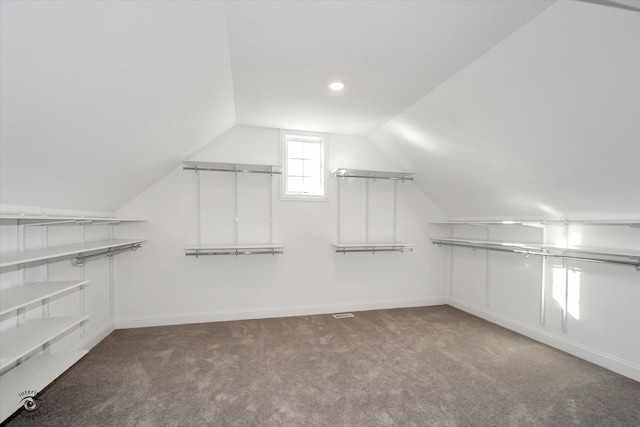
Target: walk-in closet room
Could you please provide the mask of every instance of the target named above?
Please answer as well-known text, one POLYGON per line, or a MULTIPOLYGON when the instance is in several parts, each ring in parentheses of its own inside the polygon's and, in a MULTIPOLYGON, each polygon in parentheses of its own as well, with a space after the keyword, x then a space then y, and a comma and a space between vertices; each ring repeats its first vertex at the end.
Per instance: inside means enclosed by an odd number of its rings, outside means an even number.
POLYGON ((0 0, 0 426, 220 426, 372 427, 381 426, 569 426, 640 427, 640 0, 228 0, 0 0))

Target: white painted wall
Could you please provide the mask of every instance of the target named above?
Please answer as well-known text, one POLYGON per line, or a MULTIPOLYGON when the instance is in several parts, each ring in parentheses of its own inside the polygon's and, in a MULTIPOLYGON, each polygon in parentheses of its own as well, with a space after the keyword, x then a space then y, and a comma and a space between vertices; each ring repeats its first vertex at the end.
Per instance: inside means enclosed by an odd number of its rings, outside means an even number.
MULTIPOLYGON (((117 214, 147 217, 149 221, 141 226, 141 233, 150 240, 136 256, 118 263, 117 277, 116 322, 118 327, 129 327, 206 321, 435 304, 443 302, 446 254, 431 245, 427 235, 427 222, 443 218, 442 213, 410 182, 398 185, 398 239, 418 244, 413 253, 335 254, 329 244, 337 238, 336 180, 331 176, 328 187, 329 200, 325 202, 281 201, 279 195, 279 177, 274 178, 274 241, 285 245, 285 254, 279 255, 186 257, 182 248, 197 241, 196 218, 195 173, 177 168, 122 208, 117 214)), ((270 164, 281 164, 279 130, 273 129, 238 126, 223 135, 193 159, 207 161, 270 164)), ((233 243, 233 174, 201 173, 203 243, 233 243)), ((268 238, 266 212, 268 205, 268 176, 239 175, 239 242, 244 243, 264 243, 268 238)), ((398 169, 364 138, 330 135, 329 167, 392 170, 398 169)), ((344 224, 342 230, 345 238, 364 240, 364 183, 350 181, 342 195, 344 224)), ((390 182, 371 182, 371 236, 390 238, 392 234, 390 182)), ((119 231, 128 233, 126 224, 119 231)))
POLYGON ((404 167, 420 171, 416 184, 450 217, 542 217, 640 215, 640 74, 640 13, 580 1, 558 1, 477 60, 435 89, 371 136, 380 149, 404 167))
MULTIPOLYGON (((565 270, 560 259, 544 260, 546 271, 543 276, 543 262, 540 257, 469 249, 442 247, 443 251, 452 252, 451 278, 449 282, 452 305, 640 381, 640 272, 629 266, 599 264, 581 261, 568 261, 569 276, 568 311, 565 332, 561 322, 565 291, 565 270), (545 291, 541 300, 542 285, 545 291)), ((567 235, 573 245, 640 251, 640 229, 622 226, 574 225, 569 226, 567 235)), ((455 226, 453 236, 461 238, 487 239, 510 242, 543 242, 542 229, 517 226, 501 226, 479 227, 455 226)), ((544 239, 547 243, 560 244, 563 237, 562 228, 551 227, 546 230, 544 239)), ((450 231, 440 230, 442 236, 450 231)))

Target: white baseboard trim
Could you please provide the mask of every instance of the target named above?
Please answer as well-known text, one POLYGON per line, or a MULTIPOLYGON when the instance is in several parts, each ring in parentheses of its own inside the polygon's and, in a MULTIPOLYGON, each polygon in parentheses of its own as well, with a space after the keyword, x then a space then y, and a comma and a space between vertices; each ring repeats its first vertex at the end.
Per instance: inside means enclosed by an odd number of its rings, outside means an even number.
POLYGON ((409 300, 394 300, 365 302, 353 304, 314 305, 246 310, 230 310, 200 313, 190 313, 171 315, 127 317, 116 318, 115 329, 121 329, 185 324, 268 318, 338 313, 349 311, 363 311, 383 309, 401 308, 440 305, 446 304, 448 300, 444 297, 409 300))
POLYGON ((454 298, 449 297, 447 304, 456 308, 501 326, 545 344, 625 376, 640 382, 640 366, 635 364, 559 336, 492 312, 484 308, 470 305, 454 298))
POLYGON ((115 330, 115 322, 111 319, 105 326, 84 340, 74 350, 89 350, 93 348, 111 333, 115 330))

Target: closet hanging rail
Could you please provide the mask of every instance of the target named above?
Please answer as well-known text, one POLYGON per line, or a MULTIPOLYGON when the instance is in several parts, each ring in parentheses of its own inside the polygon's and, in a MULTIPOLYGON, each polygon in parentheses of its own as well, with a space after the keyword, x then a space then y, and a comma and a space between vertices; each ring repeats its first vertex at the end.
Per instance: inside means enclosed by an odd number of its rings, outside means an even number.
POLYGON ((335 252, 344 254, 354 252, 368 252, 372 253, 381 252, 406 252, 404 251, 412 252, 415 244, 396 243, 394 243, 335 243, 331 245, 335 248, 335 252))
POLYGON ((518 253, 527 256, 534 255, 560 259, 633 266, 640 272, 640 253, 615 253, 602 250, 567 248, 561 248, 548 245, 540 245, 502 242, 475 241, 444 238, 432 238, 432 243, 439 246, 443 245, 450 246, 471 248, 472 250, 481 249, 503 252, 518 253))
POLYGON ((413 181, 413 177, 414 173, 402 172, 379 171, 350 169, 344 168, 338 168, 331 171, 331 173, 337 177, 350 178, 379 179, 409 181, 413 181))
POLYGON ((198 257, 200 256, 223 255, 233 255, 237 256, 242 255, 257 255, 264 254, 269 255, 284 254, 283 246, 279 245, 248 245, 244 246, 218 246, 212 247, 190 248, 185 249, 185 255, 198 257))
POLYGON ((230 172, 235 173, 248 173, 271 174, 281 174, 281 166, 267 165, 239 164, 231 163, 204 162, 190 161, 183 161, 183 170, 202 171, 230 172))
POLYGON ((184 248, 185 255, 194 257, 213 255, 247 255, 268 254, 275 255, 284 253, 282 245, 273 244, 273 176, 281 173, 281 166, 271 165, 242 164, 193 161, 183 161, 183 170, 196 171, 196 207, 198 244, 184 248), (234 243, 226 245, 218 245, 202 244, 200 173, 202 171, 234 173, 233 190, 233 211, 234 243), (269 242, 265 244, 238 244, 239 223, 238 200, 238 173, 254 173, 268 175, 269 201, 268 212, 269 242))
POLYGON ((508 225, 516 225, 543 228, 545 226, 555 226, 560 227, 573 224, 578 225, 607 226, 626 226, 634 228, 640 228, 640 219, 623 220, 599 219, 547 219, 535 220, 530 220, 471 220, 467 221, 463 220, 458 220, 443 222, 432 222, 431 224, 437 225, 450 226, 462 225, 475 226, 508 225))
POLYGON ((77 265, 83 265, 87 259, 105 255, 110 258, 114 256, 117 253, 125 251, 130 251, 128 250, 135 251, 141 247, 141 243, 137 243, 124 247, 110 248, 104 251, 99 252, 87 255, 80 254, 75 257, 73 261, 77 265))

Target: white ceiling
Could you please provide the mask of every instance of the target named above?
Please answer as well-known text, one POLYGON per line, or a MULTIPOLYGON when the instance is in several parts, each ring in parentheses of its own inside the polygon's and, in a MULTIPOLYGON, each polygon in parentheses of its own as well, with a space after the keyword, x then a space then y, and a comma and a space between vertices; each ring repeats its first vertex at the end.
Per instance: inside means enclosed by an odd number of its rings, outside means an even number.
POLYGON ((550 1, 459 0, 455 1, 359 1, 227 2, 227 14, 237 122, 246 125, 346 134, 367 135, 383 125, 508 36, 554 2, 550 1), (340 93, 333 93, 325 86, 333 79, 344 80, 348 86, 340 93))
MULTIPOLYGON (((1 0, 0 9, 0 203, 7 205, 27 205, 89 210, 115 210, 235 124, 370 136, 387 154, 418 173, 420 188, 451 216, 545 213, 541 206, 555 212, 595 211, 601 197, 613 212, 628 212, 637 206, 628 182, 638 178, 636 165, 640 96, 639 81, 640 13, 601 5, 609 0, 562 1, 545 0, 371 1, 158 1, 88 2, 66 1, 31 2, 1 0), (333 78, 343 79, 348 85, 342 93, 331 93, 325 86, 333 78), (599 161, 613 161, 623 155, 615 170, 605 168, 599 161), (569 174, 565 191, 552 186, 569 174), (595 167, 605 179, 597 181, 590 172, 595 167), (548 158, 554 147, 562 147, 557 157, 548 158)), ((636 0, 617 0, 625 8, 636 0)))
POLYGON ((90 210, 115 210, 171 170, 181 158, 201 147, 236 123, 224 4, 216 2, 58 1, 29 2, 2 0, 0 18, 0 194, 2 204, 90 210))
POLYGON ((558 2, 524 27, 378 130, 371 137, 380 148, 406 169, 417 171, 416 183, 449 217, 598 217, 605 218, 617 215, 637 217, 640 212, 640 13, 586 2, 558 2))

